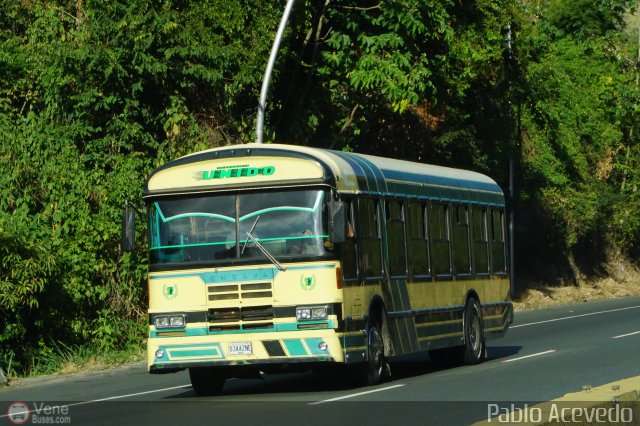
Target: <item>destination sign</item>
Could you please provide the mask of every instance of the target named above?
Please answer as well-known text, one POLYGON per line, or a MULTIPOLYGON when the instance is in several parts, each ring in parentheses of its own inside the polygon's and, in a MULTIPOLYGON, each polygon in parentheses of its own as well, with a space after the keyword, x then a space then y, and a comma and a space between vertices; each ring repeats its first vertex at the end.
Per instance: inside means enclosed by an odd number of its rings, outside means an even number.
POLYGON ((194 173, 194 178, 197 180, 209 180, 231 178, 253 177, 261 175, 264 176, 269 176, 275 174, 275 166, 253 167, 246 166, 232 167, 225 166, 227 167, 220 167, 214 170, 198 171, 194 173))

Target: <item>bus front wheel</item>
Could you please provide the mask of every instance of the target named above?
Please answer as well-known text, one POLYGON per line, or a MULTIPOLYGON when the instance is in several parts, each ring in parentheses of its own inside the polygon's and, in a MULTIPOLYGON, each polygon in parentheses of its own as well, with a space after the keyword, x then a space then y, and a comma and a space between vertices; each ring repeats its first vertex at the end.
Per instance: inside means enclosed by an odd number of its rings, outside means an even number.
POLYGON ((390 377, 390 369, 385 354, 385 347, 382 329, 382 320, 375 318, 370 323, 367 329, 367 361, 364 366, 365 372, 364 376, 366 385, 376 385, 380 383, 384 380, 390 377))
POLYGON ((193 389, 197 395, 214 395, 219 393, 222 391, 226 378, 216 367, 194 367, 189 369, 189 375, 193 389))

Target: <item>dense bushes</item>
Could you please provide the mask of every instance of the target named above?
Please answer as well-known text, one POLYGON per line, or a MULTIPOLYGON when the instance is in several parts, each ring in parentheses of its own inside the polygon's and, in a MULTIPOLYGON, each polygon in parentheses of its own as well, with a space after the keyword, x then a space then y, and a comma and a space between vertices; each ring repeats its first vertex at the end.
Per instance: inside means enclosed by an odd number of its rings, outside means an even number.
MULTIPOLYGON (((276 12, 261 14, 259 25, 253 25, 252 2, 230 2, 223 8, 198 3, 181 5, 177 2, 40 2, 8 5, 1 23, 0 67, 0 279, 0 367, 6 370, 10 359, 16 371, 28 371, 42 361, 58 341, 71 345, 87 343, 102 350, 117 349, 132 343, 138 345, 143 335, 146 297, 144 244, 132 257, 119 250, 119 218, 126 199, 140 205, 141 188, 146 174, 158 164, 190 151, 241 138, 243 113, 256 105, 245 95, 260 80, 261 56, 269 44, 263 27, 276 12), (263 40, 244 48, 247 39, 263 40), (255 31, 244 31, 245 24, 255 31)), ((142 224, 138 241, 144 241, 142 224)))

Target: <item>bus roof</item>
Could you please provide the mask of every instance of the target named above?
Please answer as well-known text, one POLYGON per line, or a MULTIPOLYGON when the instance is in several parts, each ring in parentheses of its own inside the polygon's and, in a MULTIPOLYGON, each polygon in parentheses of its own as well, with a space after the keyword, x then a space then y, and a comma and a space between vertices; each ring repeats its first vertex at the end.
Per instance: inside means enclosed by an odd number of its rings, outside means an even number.
POLYGON ((493 179, 477 172, 361 154, 300 146, 279 144, 243 144, 211 149, 191 154, 174 160, 155 170, 145 184, 144 198, 161 195, 221 191, 254 188, 306 186, 313 184, 329 185, 341 193, 366 194, 389 197, 404 196, 420 199, 436 199, 504 205, 504 197, 501 189, 493 179))

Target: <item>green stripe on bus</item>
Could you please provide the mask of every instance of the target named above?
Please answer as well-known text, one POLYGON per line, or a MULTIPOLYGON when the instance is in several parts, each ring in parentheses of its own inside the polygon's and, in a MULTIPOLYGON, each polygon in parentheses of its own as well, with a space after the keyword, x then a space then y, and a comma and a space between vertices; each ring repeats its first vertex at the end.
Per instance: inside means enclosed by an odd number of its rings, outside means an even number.
POLYGON ((220 335, 243 334, 260 333, 279 332, 300 331, 299 325, 304 324, 304 330, 332 330, 336 328, 336 322, 332 320, 327 321, 313 321, 301 323, 294 322, 290 323, 274 324, 273 327, 224 330, 210 330, 206 327, 194 328, 189 328, 182 330, 151 330, 148 337, 155 338, 186 337, 212 335, 220 335), (175 333, 185 332, 185 334, 175 334, 175 333), (163 332, 168 334, 163 336, 163 332))
POLYGON ((188 357, 209 357, 214 356, 218 357, 220 352, 212 348, 213 349, 185 350, 181 350, 177 351, 169 350, 170 358, 173 359, 188 357))
POLYGON ((462 322, 456 324, 430 325, 421 325, 417 326, 417 333, 419 338, 433 338, 438 336, 447 335, 455 333, 462 333, 462 322))
POLYGON ((299 339, 284 339, 284 343, 290 356, 304 356, 308 355, 308 354, 301 340, 299 339))
MULTIPOLYGON (((194 273, 160 274, 150 274, 149 278, 153 280, 158 280, 182 278, 196 277, 201 279, 206 284, 212 284, 232 282, 245 281, 272 280, 280 272, 275 268, 264 267, 258 268, 225 271, 194 273)), ((314 265, 292 266, 287 268, 287 271, 302 270, 327 269, 334 269, 336 264, 318 264, 314 265)))
POLYGON ((153 330, 149 332, 149 337, 153 338, 176 337, 182 337, 203 336, 208 334, 206 328, 188 328, 186 329, 167 329, 153 330), (183 332, 185 334, 176 334, 183 332))
POLYGON ((161 346, 158 348, 164 351, 164 357, 156 360, 161 361, 180 359, 192 357, 206 358, 223 359, 225 358, 222 350, 220 344, 215 343, 213 344, 210 343, 206 344, 173 345, 165 346, 161 346))

